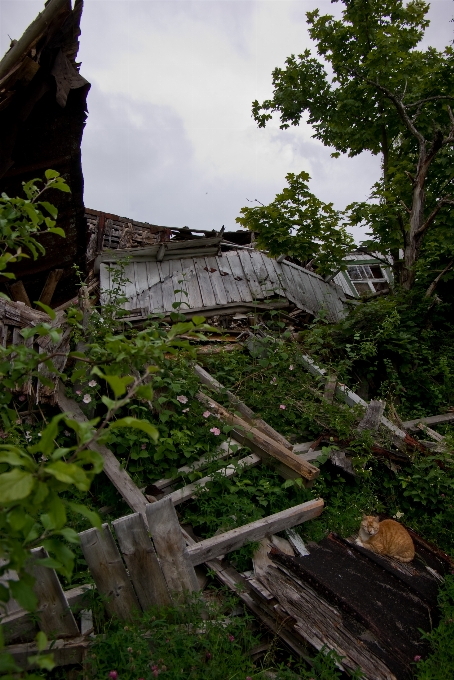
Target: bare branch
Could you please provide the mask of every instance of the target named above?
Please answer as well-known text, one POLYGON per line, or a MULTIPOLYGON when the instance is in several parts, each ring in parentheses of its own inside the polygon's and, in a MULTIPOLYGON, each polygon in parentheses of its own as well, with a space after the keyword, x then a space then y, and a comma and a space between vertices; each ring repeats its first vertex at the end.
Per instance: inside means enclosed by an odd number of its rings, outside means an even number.
POLYGON ((406 107, 409 108, 416 106, 418 106, 424 103, 426 103, 430 101, 445 100, 454 100, 454 96, 443 96, 439 95, 441 96, 435 96, 424 99, 422 99, 412 103, 406 104, 406 107))
POLYGON ((408 207, 402 199, 400 201, 401 204, 407 212, 407 213, 411 214, 411 209, 409 208, 408 207))
POLYGON ((415 179, 411 174, 410 172, 405 170, 406 171, 404 171, 407 176, 410 180, 412 184, 412 186, 415 182, 415 179))
POLYGON ((433 294, 438 283, 444 274, 448 272, 452 267, 453 263, 454 265, 454 260, 451 260, 451 261, 447 266, 435 279, 430 285, 425 294, 425 297, 429 297, 433 294))
POLYGON ((445 196, 439 201, 429 216, 424 223, 415 233, 415 237, 421 236, 427 229, 432 223, 439 212, 443 205, 454 205, 454 199, 448 196, 445 196))

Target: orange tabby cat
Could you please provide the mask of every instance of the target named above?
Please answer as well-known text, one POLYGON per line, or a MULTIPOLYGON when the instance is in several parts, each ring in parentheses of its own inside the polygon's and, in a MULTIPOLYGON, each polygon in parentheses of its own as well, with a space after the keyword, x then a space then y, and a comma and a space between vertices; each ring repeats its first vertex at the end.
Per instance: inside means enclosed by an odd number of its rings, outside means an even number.
POLYGON ((414 545, 411 537, 407 530, 400 524, 394 520, 388 519, 379 522, 378 517, 363 515, 358 538, 356 543, 378 554, 389 556, 402 562, 409 562, 414 558, 415 552, 414 545))

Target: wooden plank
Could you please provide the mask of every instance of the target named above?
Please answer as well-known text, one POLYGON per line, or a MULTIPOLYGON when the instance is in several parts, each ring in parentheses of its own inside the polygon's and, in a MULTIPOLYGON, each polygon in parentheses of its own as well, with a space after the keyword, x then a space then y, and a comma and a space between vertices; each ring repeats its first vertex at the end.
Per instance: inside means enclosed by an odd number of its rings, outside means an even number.
POLYGON ((435 425, 454 421, 454 411, 449 413, 426 417, 421 417, 417 419, 404 422, 403 425, 406 430, 417 430, 420 423, 428 425, 435 425))
POLYGON ((135 281, 135 291, 137 297, 141 295, 144 291, 148 290, 148 280, 146 262, 138 262, 134 263, 135 281))
POLYGON ((199 583, 194 568, 191 564, 173 503, 169 496, 161 500, 147 506, 147 518, 149 527, 153 540, 171 596, 176 595, 177 599, 184 599, 185 593, 199 591, 199 583))
POLYGON ((423 423, 421 421, 418 425, 418 429, 420 429, 432 439, 437 442, 443 443, 445 441, 445 437, 440 434, 427 426, 423 423))
MULTIPOLYGON (((203 302, 195 267, 194 260, 193 258, 187 258, 179 261, 186 284, 186 289, 188 293, 188 297, 184 296, 184 298, 191 310, 199 308, 203 306, 203 302)), ((185 306, 180 309, 185 312, 185 306)))
POLYGON ((228 304, 229 303, 241 302, 242 298, 228 259, 225 255, 221 257, 219 256, 215 258, 219 272, 221 276, 228 304))
POLYGON ((262 254, 258 251, 249 251, 249 255, 252 267, 261 288, 261 296, 265 299, 273 296, 273 286, 270 281, 268 270, 263 261, 262 254))
POLYGON ((286 298, 286 293, 283 287, 284 278, 280 265, 276 261, 269 257, 264 253, 260 253, 264 264, 267 270, 269 278, 269 288, 272 290, 267 294, 271 297, 275 295, 279 295, 286 298), (277 269, 275 266, 276 263, 277 269))
MULTIPOLYGON (((90 447, 96 451, 103 457, 104 463, 103 471, 133 511, 140 512, 145 519, 145 511, 147 504, 145 497, 136 486, 127 472, 120 464, 116 457, 107 447, 94 443, 90 447)), ((86 422, 89 421, 76 402, 65 395, 65 388, 60 380, 57 395, 57 402, 61 410, 79 422, 86 422)))
POLYGON ((168 495, 174 505, 177 505, 189 499, 201 488, 221 474, 227 478, 236 475, 241 468, 247 468, 255 466, 261 462, 261 458, 254 454, 252 454, 239 460, 236 464, 232 464, 220 469, 215 473, 206 476, 173 492, 168 495))
POLYGON ((189 559, 194 566, 228 553, 241 547, 247 543, 260 540, 267 535, 288 529, 321 515, 324 505, 323 499, 316 499, 299 505, 226 532, 202 541, 188 548, 189 559))
MULTIPOLYGON (((8 644, 20 639, 24 640, 34 638, 39 629, 35 619, 35 615, 21 608, 19 608, 11 614, 0 618, 5 643, 8 644)), ((77 614, 83 607, 86 603, 87 595, 93 588, 93 584, 85 584, 63 592, 67 602, 73 614, 77 614)))
MULTIPOLYGON (((56 666, 61 666, 81 664, 85 657, 87 649, 92 642, 88 637, 80 636, 74 637, 67 640, 50 640, 42 652, 53 654, 56 666)), ((11 655, 22 670, 28 670, 34 666, 28 660, 39 653, 35 642, 28 642, 9 646, 4 650, 11 655)))
POLYGON ((337 376, 333 374, 329 374, 324 390, 324 398, 327 402, 332 404, 334 400, 335 393, 337 382, 337 376))
POLYGON ((124 276, 126 280, 125 285, 125 296, 129 300, 125 304, 125 309, 133 309, 137 308, 137 296, 136 292, 135 271, 135 267, 133 262, 129 262, 124 269, 124 276))
POLYGON ((357 432, 361 432, 365 430, 376 431, 379 427, 384 410, 385 406, 385 402, 378 400, 371 400, 368 406, 365 414, 363 418, 360 422, 357 428, 357 432))
POLYGON ((39 298, 40 302, 46 305, 50 305, 52 298, 58 283, 63 275, 64 271, 63 269, 56 269, 49 272, 46 281, 39 298))
POLYGON ((124 621, 134 621, 135 612, 140 612, 140 606, 117 547, 114 540, 108 524, 103 524, 101 532, 96 527, 79 533, 81 548, 84 556, 99 593, 105 598, 105 608, 110 616, 115 616, 124 621))
POLYGON ((228 457, 237 453, 242 448, 240 444, 233 439, 229 439, 221 444, 218 449, 214 454, 210 454, 203 456, 198 460, 193 463, 178 468, 176 477, 170 478, 164 478, 153 483, 153 486, 157 487, 160 491, 168 487, 180 477, 183 476, 207 466, 211 463, 228 457))
POLYGON ((28 307, 32 306, 22 281, 19 280, 9 285, 11 296, 15 302, 20 302, 24 303, 28 307))
POLYGON ((79 635, 79 630, 74 617, 70 609, 58 577, 54 569, 38 565, 37 560, 48 558, 48 553, 44 548, 40 547, 31 551, 32 559, 31 573, 36 580, 33 588, 38 600, 37 614, 40 629, 47 635, 58 638, 75 636, 79 635))
POLYGON ((237 253, 243 269, 244 275, 249 285, 250 290, 254 299, 258 299, 259 300, 264 298, 260 284, 256 276, 252 263, 249 251, 239 250, 237 253))
POLYGON ((211 283, 217 305, 223 306, 229 302, 225 289, 224 290, 223 278, 220 274, 216 257, 205 257, 205 264, 211 283))
POLYGON ((247 423, 246 421, 229 412, 209 397, 199 392, 196 397, 205 404, 223 421, 235 427, 235 438, 241 437, 240 442, 246 446, 250 446, 250 442, 255 444, 267 454, 285 465, 289 468, 308 480, 315 480, 319 475, 319 469, 307 462, 298 458, 293 452, 247 423))
POLYGON ((123 556, 139 602, 144 611, 154 606, 171 606, 171 601, 166 582, 159 563, 152 543, 148 535, 147 529, 143 517, 138 513, 123 517, 112 522, 119 544, 120 550, 123 556))
POLYGON ((157 262, 146 262, 148 292, 148 301, 150 313, 160 313, 164 311, 163 302, 162 289, 157 262))
POLYGON ((174 312, 175 310, 172 305, 176 301, 175 298, 173 280, 173 276, 170 269, 170 261, 164 261, 162 262, 158 262, 157 265, 160 276, 163 300, 163 308, 165 312, 174 312))
POLYGON ((206 265, 205 258, 198 257, 200 258, 194 258, 194 264, 199 287, 204 307, 216 307, 217 303, 215 295, 212 287, 210 275, 208 273, 205 269, 206 265))
POLYGON ((291 450, 292 446, 289 441, 262 419, 257 417, 256 415, 245 403, 238 399, 238 397, 228 390, 205 370, 200 365, 194 365, 194 371, 201 381, 204 384, 217 393, 221 392, 226 395, 230 403, 234 406, 235 410, 239 412, 244 420, 268 436, 274 439, 285 447, 291 450))
POLYGON ((223 258, 227 260, 231 270, 242 302, 252 302, 253 296, 239 257, 238 251, 232 251, 223 254, 223 258))

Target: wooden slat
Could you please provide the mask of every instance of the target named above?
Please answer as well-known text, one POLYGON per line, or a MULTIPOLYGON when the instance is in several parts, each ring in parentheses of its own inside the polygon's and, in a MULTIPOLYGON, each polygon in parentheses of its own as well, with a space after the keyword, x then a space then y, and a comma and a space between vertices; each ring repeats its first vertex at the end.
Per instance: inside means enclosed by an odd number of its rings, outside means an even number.
POLYGON ((417 430, 420 423, 428 425, 435 425, 443 423, 450 422, 454 421, 454 411, 449 413, 426 417, 421 417, 417 419, 404 422, 403 425, 405 429, 410 430, 417 430))
POLYGON ((146 262, 148 290, 148 300, 150 313, 159 313, 164 311, 163 302, 162 289, 158 267, 156 262, 146 262))
MULTIPOLYGON (((179 261, 182 272, 185 276, 186 288, 189 296, 183 296, 188 305, 191 310, 199 308, 203 306, 203 302, 198 281, 193 257, 184 259, 179 261)), ((180 311, 184 311, 188 307, 183 306, 180 311)))
POLYGON ((307 462, 298 458, 293 452, 250 425, 244 420, 235 415, 230 413, 216 402, 202 393, 199 392, 196 397, 205 404, 223 421, 234 426, 235 438, 240 437, 240 442, 245 446, 250 447, 251 443, 255 444, 268 455, 277 460, 301 476, 309 480, 316 479, 320 473, 319 469, 307 462))
POLYGON ((280 443, 285 447, 291 450, 292 446, 289 441, 262 419, 257 417, 255 413, 243 402, 236 397, 233 393, 228 390, 205 370, 200 365, 194 365, 194 371, 201 381, 204 384, 217 393, 221 392, 226 395, 230 403, 234 406, 235 410, 239 412, 244 420, 268 436, 280 443))
POLYGON ((283 275, 282 270, 280 266, 276 261, 269 257, 265 253, 261 253, 262 258, 265 266, 268 272, 269 278, 270 287, 273 291, 272 295, 279 295, 285 297, 286 295, 284 290, 283 285, 285 278, 283 275), (278 269, 276 269, 275 264, 276 264, 278 269))
POLYGON ((273 296, 273 287, 270 281, 268 271, 263 261, 262 254, 258 251, 249 251, 249 255, 252 267, 261 289, 261 297, 265 299, 273 296))
POLYGON ((440 434, 427 426, 423 423, 421 421, 418 425, 418 429, 419 429, 429 436, 432 439, 437 442, 442 443, 445 441, 445 437, 440 434))
POLYGON ((40 302, 46 305, 50 305, 52 298, 58 283, 63 275, 64 271, 63 269, 56 269, 49 272, 46 281, 39 298, 40 302))
POLYGON ((171 595, 180 599, 187 593, 199 591, 199 583, 193 567, 189 559, 185 542, 172 500, 168 497, 147 506, 147 518, 154 545, 171 595))
POLYGON ((120 549, 125 561, 140 604, 144 611, 154 606, 169 606, 171 601, 166 582, 157 558, 156 553, 147 531, 143 517, 138 513, 115 520, 112 524, 117 536, 120 549))
MULTIPOLYGON (((144 496, 136 486, 127 472, 121 465, 112 452, 104 446, 95 443, 91 445, 91 448, 96 451, 103 457, 104 463, 103 471, 133 511, 140 512, 145 519, 145 510, 147 502, 144 496)), ((65 386, 60 382, 57 397, 57 402, 61 410, 79 422, 87 422, 87 418, 76 402, 65 395, 65 386)))
POLYGON ((261 458, 254 454, 252 454, 239 460, 236 464, 232 464, 220 469, 215 473, 206 476, 169 494, 168 496, 172 501, 175 506, 189 499, 201 488, 221 474, 227 478, 238 474, 240 469, 252 467, 257 465, 261 462, 261 458))
POLYGON ((79 635, 79 630, 74 617, 70 609, 58 577, 54 569, 42 566, 36 563, 36 560, 48 558, 48 552, 41 547, 31 551, 33 559, 31 571, 36 580, 33 588, 38 600, 37 614, 40 628, 46 635, 58 638, 75 636, 79 635))
POLYGON ((239 257, 238 251, 232 251, 223 254, 223 259, 225 258, 229 264, 242 302, 252 302, 253 296, 239 257))
POLYGON ((225 255, 221 257, 219 256, 215 258, 216 260, 217 266, 221 276, 228 303, 240 302, 242 301, 242 297, 239 291, 237 283, 235 279, 228 259, 225 255))
POLYGON ((323 510, 324 504, 322 499, 310 501, 253 522, 202 541, 188 548, 189 559, 194 566, 213 559, 237 549, 248 543, 260 540, 266 536, 292 527, 319 516, 323 510))
POLYGON ((205 257, 205 265, 208 271, 212 287, 216 300, 216 304, 222 306, 228 304, 229 301, 225 289, 224 290, 223 278, 220 274, 216 257, 205 257))
MULTIPOLYGON (((34 638, 38 630, 34 615, 23 609, 21 608, 8 615, 1 618, 0 621, 2 628, 5 643, 8 644, 20 639, 25 640, 34 638)), ((86 602, 87 595, 93 588, 93 584, 85 584, 63 592, 67 602, 73 614, 77 614, 83 607, 86 602)))
POLYGON ((147 268, 145 262, 134 263, 135 281, 135 291, 137 296, 139 296, 148 289, 148 285, 147 268))
POLYGON ((205 258, 194 258, 194 264, 200 291, 204 307, 216 307, 217 305, 215 294, 212 287, 210 275, 208 273, 205 269, 206 265, 205 258))
POLYGON ((135 275, 135 267, 132 261, 125 266, 124 271, 124 276, 126 280, 125 287, 125 296, 129 301, 125 303, 125 309, 133 309, 137 308, 137 301, 135 275))
POLYGON ((238 255, 246 278, 250 289, 254 299, 263 299, 264 297, 260 284, 256 276, 251 260, 250 252, 243 250, 238 250, 238 255))
POLYGON ((12 297, 15 302, 22 302, 28 307, 32 306, 22 281, 18 280, 11 284, 10 285, 10 292, 12 297))
POLYGON ((337 376, 333 374, 329 374, 324 390, 324 399, 329 403, 333 403, 334 399, 337 382, 337 376))
POLYGON ((161 262, 158 262, 157 265, 160 276, 163 300, 163 308, 165 312, 172 312, 176 310, 171 306, 175 302, 175 298, 173 282, 173 277, 170 268, 170 261, 165 261, 161 262))
MULTIPOLYGON (((83 662, 88 648, 92 641, 88 638, 79 635, 78 637, 74 637, 67 640, 50 640, 42 652, 53 655, 55 666, 62 666, 80 664, 83 662)), ((28 670, 34 666, 28 660, 38 654, 38 650, 35 641, 8 646, 6 652, 12 655, 14 659, 21 669, 28 670)))
POLYGON ((108 525, 103 523, 101 532, 94 527, 79 534, 81 547, 86 561, 99 593, 104 596, 106 609, 109 615, 115 616, 124 621, 133 621, 136 612, 140 611, 139 603, 108 525))

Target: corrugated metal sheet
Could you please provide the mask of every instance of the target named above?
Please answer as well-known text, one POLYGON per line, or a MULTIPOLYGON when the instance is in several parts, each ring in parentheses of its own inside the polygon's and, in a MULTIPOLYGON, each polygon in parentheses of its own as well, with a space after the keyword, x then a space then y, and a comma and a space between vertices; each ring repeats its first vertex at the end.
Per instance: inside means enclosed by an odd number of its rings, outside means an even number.
MULTIPOLYGON (((344 315, 344 294, 338 286, 326 283, 320 276, 286 261, 279 263, 259 251, 243 249, 225 252, 220 256, 201 256, 166 260, 159 262, 148 260, 132 261, 126 265, 125 274, 129 281, 124 288, 124 295, 129 299, 125 306, 135 315, 145 317, 153 313, 168 313, 174 310, 173 303, 180 301, 184 303, 180 311, 204 312, 215 309, 225 313, 231 308, 281 298, 288 299, 301 309, 315 315, 325 309, 328 321, 336 322, 344 315), (174 293, 177 289, 185 293, 174 293)), ((112 285, 108 265, 101 262, 100 267, 101 291, 105 293, 112 285)))

